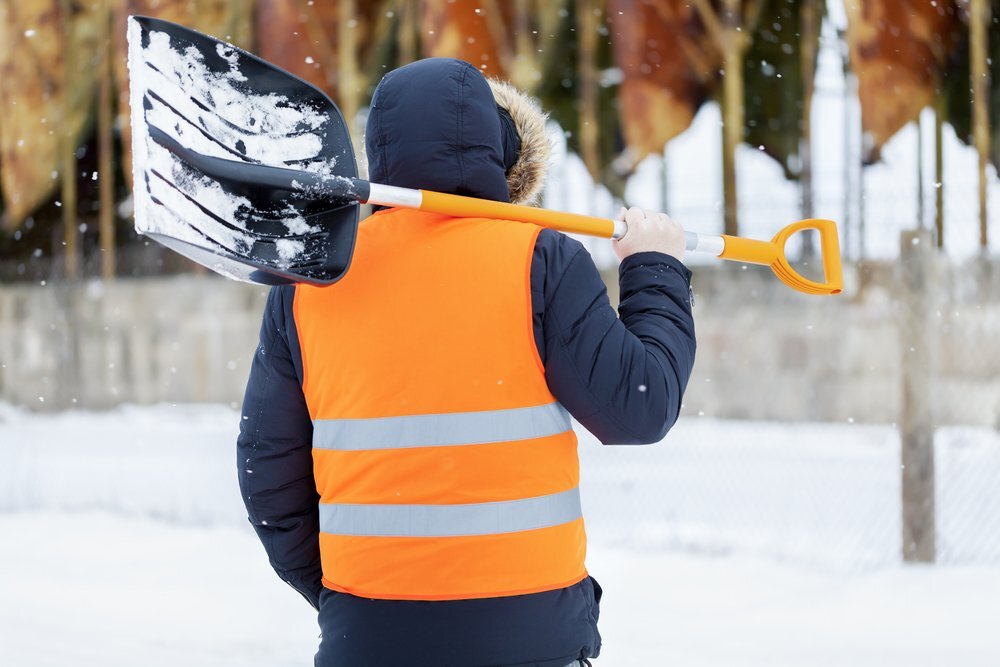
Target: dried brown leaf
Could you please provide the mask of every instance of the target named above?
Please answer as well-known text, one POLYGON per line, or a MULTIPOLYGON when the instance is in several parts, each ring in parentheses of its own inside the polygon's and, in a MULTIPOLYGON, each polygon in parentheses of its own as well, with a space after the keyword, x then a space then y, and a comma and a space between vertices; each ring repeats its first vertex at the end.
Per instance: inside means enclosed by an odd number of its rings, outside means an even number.
POLYGON ((717 47, 709 37, 695 7, 686 0, 609 0, 608 6, 612 24, 612 38, 616 63, 623 73, 620 91, 621 110, 625 139, 636 161, 651 153, 660 153, 666 143, 686 129, 715 84, 721 59, 717 47))
POLYGON ((868 138, 867 152, 872 155, 906 124, 917 119, 921 110, 932 104, 943 73, 964 30, 957 1, 939 0, 933 3, 922 0, 846 0, 845 5, 849 22, 847 35, 852 69, 858 79, 863 128, 868 138))
POLYGON ((421 30, 422 50, 424 57, 452 57, 470 62, 488 76, 507 78, 511 67, 513 54, 513 35, 506 29, 508 18, 500 7, 509 3, 474 0, 456 0, 448 3, 427 1, 421 3, 421 30))
POLYGON ((58 183, 59 150, 62 142, 67 141, 75 148, 88 128, 96 85, 98 50, 97 46, 104 4, 97 1, 62 3, 57 0, 24 0, 0 4, 0 114, 4 118, 0 130, 0 185, 3 191, 8 224, 14 227, 49 197, 58 183))

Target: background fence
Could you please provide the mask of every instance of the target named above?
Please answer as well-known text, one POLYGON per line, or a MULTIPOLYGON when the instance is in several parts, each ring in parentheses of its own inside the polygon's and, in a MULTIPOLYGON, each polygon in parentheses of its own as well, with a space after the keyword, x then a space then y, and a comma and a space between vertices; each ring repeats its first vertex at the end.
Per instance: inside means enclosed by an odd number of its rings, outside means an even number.
MULTIPOLYGON (((585 496, 592 538, 638 549, 684 548, 707 553, 744 552, 854 571, 898 562, 903 548, 901 438, 907 431, 905 373, 909 358, 918 357, 915 378, 927 409, 917 416, 918 434, 929 429, 935 473, 931 481, 938 562, 1000 564, 1000 343, 1000 266, 983 258, 956 263, 931 255, 933 282, 905 288, 899 262, 847 265, 847 294, 834 299, 815 299, 789 291, 761 267, 698 266, 694 275, 699 352, 680 421, 662 445, 648 448, 603 448, 585 436, 582 449, 585 496), (909 339, 915 331, 925 331, 927 348, 918 352, 909 339)), ((211 277, 178 276, 75 284, 23 284, 0 287, 0 400, 41 412, 65 408, 109 408, 122 403, 220 402, 238 410, 266 290, 211 277)), ((206 454, 220 449, 228 460, 232 442, 223 439, 204 443, 206 454)), ((34 492, 31 502, 45 504, 50 494, 34 492)), ((614 273, 607 274, 612 300, 616 299, 614 273)), ((105 499, 107 488, 93 491, 105 499)))

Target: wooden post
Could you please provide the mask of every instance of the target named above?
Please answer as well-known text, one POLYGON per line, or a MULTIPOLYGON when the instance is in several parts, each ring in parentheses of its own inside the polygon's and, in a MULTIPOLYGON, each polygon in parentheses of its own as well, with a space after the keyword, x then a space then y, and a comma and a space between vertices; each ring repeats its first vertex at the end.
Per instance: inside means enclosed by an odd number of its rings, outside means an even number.
POLYGON ((746 47, 747 36, 742 30, 739 3, 732 0, 726 0, 722 14, 722 47, 724 62, 723 97, 723 184, 724 206, 724 229, 726 234, 739 235, 738 210, 738 192, 736 176, 736 151, 744 136, 745 114, 744 100, 743 57, 746 47))
MULTIPOLYGON (((515 55, 516 45, 512 45, 512 37, 516 39, 518 28, 516 15, 511 18, 512 25, 510 29, 504 18, 504 13, 498 0, 480 0, 479 13, 485 21, 487 31, 496 48, 496 52, 499 62, 488 62, 485 70, 481 69, 483 73, 491 76, 505 78, 514 82, 515 55)), ((518 12, 518 7, 509 8, 511 3, 507 2, 509 12, 518 12)), ((517 87, 528 88, 526 85, 517 87)))
MULTIPOLYGON (((801 219, 809 219, 814 217, 813 158, 812 151, 812 128, 811 117, 815 86, 815 69, 817 53, 819 25, 821 21, 817 0, 803 0, 800 17, 800 68, 803 90, 800 147, 801 167, 800 178, 801 200, 801 219)), ((809 231, 802 236, 802 253, 804 257, 813 257, 816 251, 815 232, 809 231)))
POLYGON ((866 234, 865 211, 865 170, 862 164, 858 171, 858 180, 857 184, 858 196, 857 237, 856 245, 857 249, 856 257, 858 261, 864 261, 866 258, 866 253, 865 238, 866 234))
POLYGON ((745 84, 743 71, 745 54, 750 45, 751 35, 764 3, 760 0, 748 0, 745 4, 738 0, 723 0, 717 10, 709 0, 694 0, 694 4, 709 36, 715 41, 722 54, 723 70, 722 118, 724 226, 725 234, 739 235, 736 169, 736 148, 744 140, 745 124, 745 84))
MULTIPOLYGON (((865 168, 859 155, 858 177, 858 222, 857 226, 858 232, 858 259, 862 261, 866 260, 866 195, 865 168)), ((860 140, 858 145, 862 147, 861 151, 863 154, 865 141, 863 125, 859 122, 857 125, 857 133, 860 140)), ((858 82, 855 76, 856 91, 858 82)))
POLYGON ((838 38, 841 45, 842 67, 845 81, 843 103, 844 107, 843 124, 844 148, 844 166, 843 177, 844 191, 843 196, 844 228, 844 252, 845 258, 850 257, 852 253, 853 203, 853 189, 852 185, 854 170, 853 131, 853 103, 857 99, 853 74, 850 67, 849 50, 847 46, 845 31, 838 29, 838 38))
POLYGON ((923 124, 921 114, 918 114, 916 121, 917 137, 917 157, 916 161, 917 191, 917 226, 921 228, 925 227, 926 223, 924 183, 924 176, 923 151, 924 147, 923 134, 923 124))
POLYGON ((594 0, 575 0, 574 9, 577 35, 579 40, 577 77, 580 93, 579 122, 579 143, 582 160, 596 183, 600 181, 601 173, 598 116, 598 75, 595 61, 597 48, 598 22, 595 15, 596 7, 594 0))
POLYGON ((669 168, 667 150, 665 146, 660 155, 660 184, 661 188, 660 197, 660 211, 669 214, 669 168))
POLYGON ((939 249, 944 248, 944 190, 945 186, 943 182, 943 124, 946 111, 946 98, 943 91, 938 91, 935 107, 935 216, 936 244, 939 249))
POLYGON ((65 263, 64 276, 67 281, 72 281, 79 277, 79 256, 78 239, 79 233, 76 215, 77 203, 77 185, 76 178, 77 164, 74 144, 71 131, 67 122, 62 130, 62 136, 60 142, 60 166, 61 188, 60 200, 65 263))
POLYGON ((419 56, 418 36, 416 27, 419 23, 419 10, 416 0, 398 0, 396 4, 396 11, 399 15, 397 39, 398 45, 398 59, 397 66, 407 64, 416 60, 419 56))
MULTIPOLYGON (((334 51, 334 41, 327 33, 326 29, 313 3, 307 0, 297 0, 297 6, 301 15, 300 20, 304 25, 310 45, 316 48, 316 52, 323 71, 326 82, 325 93, 338 98, 340 94, 341 64, 338 58, 339 49, 334 51)), ((344 104, 342 100, 336 99, 342 110, 344 104)), ((345 114, 345 118, 350 128, 350 120, 345 114)))
POLYGON ((973 126, 974 143, 979 157, 978 167, 980 247, 984 252, 988 244, 987 230, 987 166, 990 149, 989 91, 990 83, 987 63, 989 44, 989 36, 987 28, 991 21, 991 6, 987 0, 971 0, 969 11, 970 17, 970 49, 973 126))
POLYGON ((539 85, 536 78, 537 58, 537 38, 533 37, 531 30, 531 17, 535 16, 538 10, 535 6, 533 0, 515 0, 513 4, 515 40, 515 48, 514 63, 510 70, 512 82, 518 87, 525 90, 534 90, 539 85))
MULTIPOLYGON (((357 41, 356 4, 354 0, 340 0, 339 5, 337 46, 338 50, 337 59, 339 70, 337 95, 349 133, 357 146, 358 133, 355 128, 355 121, 359 106, 360 82, 357 59, 357 41), (351 21, 355 21, 353 28, 351 21)), ((319 23, 317 16, 314 20, 319 23)))
POLYGON ((75 139, 72 124, 72 96, 70 92, 75 56, 72 19, 73 13, 68 0, 61 0, 59 6, 66 48, 61 82, 63 98, 62 104, 59 148, 61 195, 61 215, 63 227, 64 260, 65 258, 64 277, 68 282, 79 278, 78 222, 77 217, 77 164, 75 139))
POLYGON ((112 44, 110 31, 111 21, 111 3, 105 0, 106 12, 101 16, 102 24, 102 37, 99 79, 98 122, 99 166, 99 227, 101 254, 101 274, 104 281, 114 278, 116 267, 116 240, 114 220, 114 203, 113 129, 111 52, 112 44))
POLYGON ((898 324, 902 353, 900 434, 901 438, 902 554, 904 561, 930 563, 935 561, 935 495, 933 394, 935 335, 934 295, 936 287, 935 256, 931 232, 927 229, 916 229, 901 233, 899 285, 901 289, 901 305, 898 324))

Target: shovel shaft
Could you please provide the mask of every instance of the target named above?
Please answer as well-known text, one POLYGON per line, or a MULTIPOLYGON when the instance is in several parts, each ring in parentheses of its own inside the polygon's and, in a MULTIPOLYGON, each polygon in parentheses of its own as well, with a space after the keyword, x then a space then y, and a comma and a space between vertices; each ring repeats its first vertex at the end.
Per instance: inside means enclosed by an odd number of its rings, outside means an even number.
MULTIPOLYGON (((404 207, 457 217, 485 217, 527 222, 566 232, 621 240, 629 231, 625 221, 552 211, 507 203, 371 183, 358 178, 349 131, 338 108, 322 91, 257 57, 224 42, 173 23, 147 17, 130 17, 128 34, 137 230, 224 275, 263 284, 309 283, 322 286, 338 281, 349 267, 357 231, 358 209, 353 202, 404 207), (281 116, 254 128, 258 115, 233 115, 215 100, 214 86, 221 86, 219 99, 244 98, 248 108, 268 109, 285 100, 281 116)), ((783 227, 770 242, 732 237, 685 234, 686 248, 728 260, 768 265, 783 282, 806 294, 837 294, 843 289, 837 225, 831 220, 802 220, 783 227), (788 237, 803 230, 814 230, 820 237, 825 282, 814 282, 797 273, 784 254, 788 237)))
POLYGON ((720 236, 723 242, 723 249, 719 255, 722 259, 769 266, 773 264, 783 250, 783 248, 770 241, 763 241, 727 235, 720 236))
POLYGON ((531 223, 560 231, 611 238, 615 236, 616 224, 613 220, 577 214, 556 212, 538 208, 507 203, 428 191, 420 191, 422 195, 420 210, 459 217, 487 217, 531 223))
MULTIPOLYGON (((531 223, 560 231, 620 240, 627 233, 628 227, 626 222, 592 216, 554 211, 533 207, 423 190, 417 190, 367 182, 366 202, 379 205, 403 207, 457 217, 486 217, 531 223)), ((686 250, 707 253, 721 258, 770 265, 774 260, 777 251, 773 243, 733 237, 685 232, 686 250)))
POLYGON ((717 257, 721 256, 725 247, 725 240, 723 236, 715 235, 705 235, 685 231, 686 250, 693 252, 703 252, 717 257))
MULTIPOLYGON (((843 289, 836 225, 830 220, 804 220, 784 227, 770 242, 726 235, 707 235, 685 232, 685 246, 688 251, 708 253, 721 259, 769 266, 781 280, 798 291, 811 294, 837 294, 843 289), (784 247, 789 236, 804 229, 814 229, 820 232, 825 282, 820 283, 809 280, 796 273, 785 256, 784 247)), ((437 192, 402 188, 358 181, 358 197, 364 201, 385 206, 399 206, 456 217, 485 217, 532 223, 556 230, 614 239, 621 239, 628 232, 628 225, 623 221, 562 212, 437 192)))
MULTIPOLYGON (((458 217, 487 217, 526 222, 565 232, 582 234, 614 239, 619 239, 625 235, 628 228, 626 222, 597 217, 552 211, 539 208, 449 194, 369 183, 366 202, 386 206, 398 206, 458 217)), ((707 253, 725 258, 726 237, 685 232, 686 250, 707 253)), ((760 243, 768 248, 773 247, 768 243, 748 241, 747 243, 760 243)), ((745 239, 734 239, 739 242, 745 239)))

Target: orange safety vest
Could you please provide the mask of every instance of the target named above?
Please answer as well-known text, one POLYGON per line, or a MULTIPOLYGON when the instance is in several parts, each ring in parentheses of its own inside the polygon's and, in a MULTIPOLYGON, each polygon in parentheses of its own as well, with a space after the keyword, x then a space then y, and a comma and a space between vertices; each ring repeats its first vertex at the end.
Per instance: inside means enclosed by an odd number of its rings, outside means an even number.
POLYGON ((304 368, 303 390, 313 423, 314 474, 320 499, 320 547, 324 585, 332 590, 378 599, 437 600, 497 597, 560 589, 584 579, 586 540, 578 490, 577 441, 568 415, 549 391, 533 337, 530 288, 530 265, 538 227, 504 220, 454 218, 403 209, 381 211, 361 224, 351 268, 340 282, 328 287, 296 286, 294 309, 304 368))

